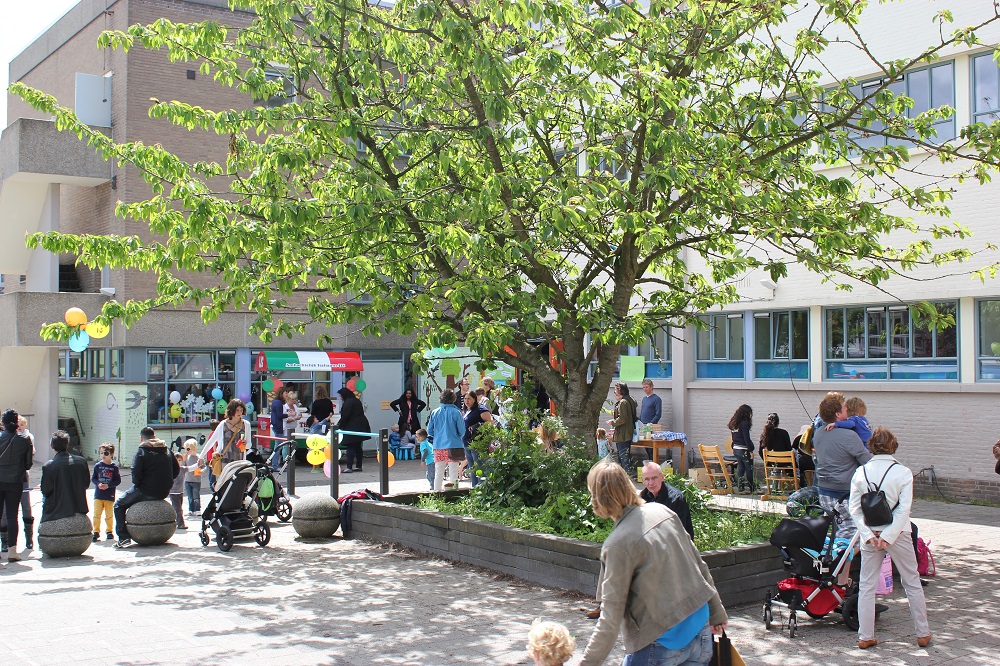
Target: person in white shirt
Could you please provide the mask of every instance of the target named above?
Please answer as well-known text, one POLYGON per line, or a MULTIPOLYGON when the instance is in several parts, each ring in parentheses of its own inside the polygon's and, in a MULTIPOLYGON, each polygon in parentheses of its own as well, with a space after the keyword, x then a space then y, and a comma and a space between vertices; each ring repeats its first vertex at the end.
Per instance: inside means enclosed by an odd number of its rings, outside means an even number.
POLYGON ((910 516, 913 493, 913 473, 893 457, 898 447, 898 440, 887 428, 878 427, 869 441, 869 447, 873 456, 865 465, 857 469, 852 477, 849 510, 860 537, 862 562, 858 608, 859 618, 858 647, 865 650, 877 644, 874 627, 875 617, 875 591, 884 556, 888 552, 900 576, 901 583, 906 594, 917 637, 917 645, 922 648, 929 644, 931 639, 923 590, 918 573, 911 535, 910 516), (867 525, 862 508, 862 495, 877 488, 882 491, 892 512, 892 522, 885 525, 867 525))

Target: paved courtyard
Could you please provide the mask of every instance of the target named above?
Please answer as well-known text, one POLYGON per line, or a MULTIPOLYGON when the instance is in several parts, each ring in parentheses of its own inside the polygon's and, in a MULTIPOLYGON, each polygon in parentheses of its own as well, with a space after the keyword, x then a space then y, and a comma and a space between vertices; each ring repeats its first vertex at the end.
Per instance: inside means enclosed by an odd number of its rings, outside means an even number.
MULTIPOLYGON (((33 551, 22 562, 0 565, 0 584, 6 609, 0 641, 3 664, 338 664, 530 664, 523 647, 531 620, 545 618, 565 623, 578 639, 577 663, 594 624, 580 612, 591 602, 577 594, 548 589, 488 572, 358 540, 298 540, 291 525, 273 524, 273 539, 265 550, 241 541, 228 553, 200 546, 196 529, 177 533, 166 546, 115 551, 107 541, 92 545, 83 558, 50 560, 33 551)), ((931 539, 940 574, 926 588, 934 641, 928 649, 917 649, 906 605, 898 586, 878 624, 879 647, 865 652, 857 650, 855 635, 845 629, 836 613, 816 622, 800 614, 799 631, 793 640, 777 628, 765 632, 756 606, 733 609, 730 634, 749 664, 995 664, 1000 646, 999 593, 993 581, 1000 564, 1000 509, 917 501, 915 514, 923 537, 931 539)), ((392 493, 426 488, 418 462, 399 461, 393 469, 392 493)), ((344 492, 365 486, 377 490, 376 466, 370 463, 365 473, 345 477, 344 492)), ((324 491, 325 476, 300 471, 298 494, 324 491)), ((754 501, 738 497, 730 501, 747 505, 754 501)), ((40 515, 40 494, 33 497, 40 515)))

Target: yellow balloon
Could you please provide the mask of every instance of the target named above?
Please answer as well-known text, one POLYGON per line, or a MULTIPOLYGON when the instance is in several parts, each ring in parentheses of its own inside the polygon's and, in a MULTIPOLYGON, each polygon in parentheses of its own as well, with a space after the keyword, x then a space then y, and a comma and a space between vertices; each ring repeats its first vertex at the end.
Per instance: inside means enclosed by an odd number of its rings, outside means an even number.
MULTIPOLYGON (((392 467, 395 462, 395 455, 391 452, 387 452, 387 466, 392 467)), ((380 463, 380 456, 381 455, 377 454, 377 459, 380 463)))
POLYGON ((323 463, 326 459, 323 451, 314 449, 307 452, 307 462, 312 465, 319 465, 323 463))
POLYGON ((181 406, 175 404, 170 407, 170 416, 174 418, 180 417, 181 413, 181 406))
POLYGON ((92 321, 87 323, 84 329, 90 336, 91 338, 100 339, 106 337, 110 331, 110 327, 97 321, 92 321))
POLYGON ((87 316, 83 310, 76 307, 72 307, 67 310, 64 316, 66 323, 70 326, 84 326, 88 320, 87 316))
POLYGON ((306 445, 309 450, 320 450, 330 445, 324 436, 317 434, 313 434, 306 438, 306 445))

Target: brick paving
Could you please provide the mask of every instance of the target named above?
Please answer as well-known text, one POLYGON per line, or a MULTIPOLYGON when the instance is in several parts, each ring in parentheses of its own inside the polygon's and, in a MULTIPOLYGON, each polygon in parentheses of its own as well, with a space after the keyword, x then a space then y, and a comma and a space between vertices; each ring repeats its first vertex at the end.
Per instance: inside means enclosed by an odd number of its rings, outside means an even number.
MULTIPOLYGON (((530 664, 524 650, 526 633, 534 617, 564 622, 578 639, 577 662, 593 626, 580 611, 591 604, 586 598, 392 548, 353 540, 298 540, 291 526, 273 523, 273 542, 263 550, 251 542, 238 542, 229 554, 200 546, 196 529, 178 533, 165 546, 115 551, 105 540, 93 545, 81 559, 49 560, 33 550, 20 562, 0 565, 0 583, 6 608, 0 640, 0 664, 222 664, 264 662, 276 664, 530 664)), ((795 639, 778 629, 764 630, 757 605, 732 610, 731 636, 749 664, 995 664, 1000 641, 995 616, 999 593, 991 582, 1000 562, 994 545, 1000 542, 1000 509, 917 500, 914 513, 923 537, 930 538, 940 573, 926 588, 934 641, 927 649, 917 649, 905 601, 898 586, 877 626, 879 647, 862 653, 836 613, 816 622, 801 614, 795 639)), ((427 486, 418 462, 399 461, 392 470, 391 492, 422 490, 427 486)), ((363 486, 378 490, 375 464, 364 473, 344 477, 344 493, 363 486)), ((325 477, 299 469, 298 493, 325 492, 325 477)), ((745 497, 721 501, 766 510, 769 506, 745 497)), ((40 514, 40 494, 33 492, 36 516, 40 514)), ((620 662, 621 651, 609 663, 620 662)))

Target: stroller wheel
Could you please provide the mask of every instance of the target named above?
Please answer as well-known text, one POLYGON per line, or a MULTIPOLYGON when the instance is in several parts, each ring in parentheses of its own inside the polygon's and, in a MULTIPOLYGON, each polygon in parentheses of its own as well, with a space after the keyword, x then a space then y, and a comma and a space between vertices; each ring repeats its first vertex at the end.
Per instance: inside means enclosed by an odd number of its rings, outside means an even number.
POLYGON ((789 638, 794 638, 797 625, 797 621, 795 612, 791 612, 789 616, 788 625, 789 638))
POLYGON ((276 514, 279 521, 285 523, 291 520, 292 514, 292 507, 290 502, 287 499, 283 498, 278 501, 276 508, 276 514))
POLYGON ((846 628, 852 631, 857 631, 859 628, 858 603, 859 599, 857 593, 846 597, 841 611, 846 628))
POLYGON ((762 619, 765 627, 768 631, 771 627, 773 622, 773 613, 771 607, 767 605, 763 607, 762 614, 762 619))
POLYGON ((264 547, 268 544, 271 537, 271 531, 269 526, 265 521, 261 521, 254 531, 254 537, 257 543, 262 547, 264 547))
POLYGON ((221 552, 227 552, 231 550, 233 546, 234 540, 232 531, 228 528, 223 526, 218 529, 217 536, 217 545, 221 552))
POLYGON ((201 533, 200 534, 200 539, 203 546, 206 547, 209 545, 210 540, 208 534, 204 532, 203 532, 201 533))

